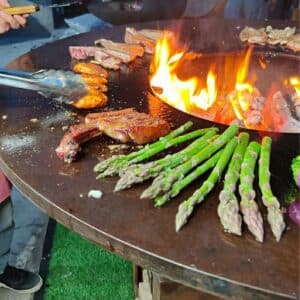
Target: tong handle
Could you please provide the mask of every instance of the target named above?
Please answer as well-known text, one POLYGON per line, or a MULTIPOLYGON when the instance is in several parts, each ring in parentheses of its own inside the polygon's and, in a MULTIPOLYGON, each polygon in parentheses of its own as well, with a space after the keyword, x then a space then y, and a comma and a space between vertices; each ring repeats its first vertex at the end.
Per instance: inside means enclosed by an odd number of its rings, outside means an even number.
POLYGON ((39 11, 39 6, 35 5, 28 5, 24 6, 18 6, 1 9, 4 12, 10 15, 28 14, 33 13, 39 11))

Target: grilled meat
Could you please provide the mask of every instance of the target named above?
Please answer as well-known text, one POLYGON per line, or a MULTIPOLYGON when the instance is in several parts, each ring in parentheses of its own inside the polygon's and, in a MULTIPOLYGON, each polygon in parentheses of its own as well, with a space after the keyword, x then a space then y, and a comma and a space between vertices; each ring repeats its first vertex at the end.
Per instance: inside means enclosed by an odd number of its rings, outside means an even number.
POLYGON ((299 52, 300 50, 300 34, 296 34, 289 38, 289 39, 286 46, 287 48, 296 52, 299 52))
POLYGON ((90 63, 86 63, 80 62, 82 63, 78 63, 73 66, 73 71, 77 73, 85 74, 90 75, 99 76, 107 78, 108 76, 108 75, 107 71, 100 66, 90 63))
POLYGON ((141 46, 137 44, 130 44, 122 43, 118 43, 105 39, 98 39, 100 40, 96 40, 95 43, 96 45, 100 45, 109 50, 112 50, 121 52, 126 53, 131 56, 136 57, 142 57, 144 54, 144 48, 141 46))
POLYGON ((112 56, 103 50, 103 48, 97 48, 99 49, 95 52, 95 56, 94 58, 96 63, 101 65, 103 67, 108 69, 117 70, 119 69, 122 62, 121 61, 119 58, 112 56))
POLYGON ((81 74, 81 77, 85 82, 88 86, 95 86, 106 85, 107 83, 107 79, 103 77, 93 75, 81 74))
POLYGON ((56 153, 59 158, 64 160, 64 162, 69 163, 75 160, 78 153, 81 149, 81 145, 89 140, 102 134, 98 127, 93 124, 87 124, 81 123, 83 124, 74 125, 70 126, 69 130, 65 134, 62 139, 59 145, 56 149, 56 153))
POLYGON ((265 45, 267 42, 267 36, 265 28, 256 29, 251 27, 246 26, 240 33, 239 37, 242 42, 247 42, 252 44, 256 44, 265 45))
POLYGON ((95 52, 97 49, 97 47, 92 46, 70 46, 69 48, 69 52, 72 58, 80 60, 82 59, 86 59, 89 57, 93 57, 95 56, 95 52))
POLYGON ((133 141, 138 144, 145 144, 155 140, 162 136, 167 134, 170 130, 170 126, 167 122, 162 119, 158 117, 151 116, 147 114, 137 112, 133 110, 126 113, 114 115, 103 115, 98 117, 98 122, 97 122, 99 130, 103 131, 107 135, 115 139, 125 143, 131 141, 133 141))
POLYGON ((102 107, 106 105, 108 100, 106 95, 101 92, 101 90, 97 89, 90 88, 87 95, 84 96, 77 100, 72 103, 73 106, 79 109, 89 109, 97 107, 102 107))
POLYGON ((287 27, 283 29, 274 29, 270 26, 267 26, 266 29, 267 34, 268 38, 268 44, 275 45, 279 44, 282 45, 283 45, 287 44, 289 39, 294 35, 296 29, 294 26, 293 28, 287 27))
POLYGON ((149 38, 140 33, 133 28, 126 28, 124 40, 125 40, 125 43, 132 44, 138 44, 142 45, 145 49, 145 52, 151 54, 153 54, 155 49, 155 44, 156 44, 155 40, 149 38))
POLYGON ((90 113, 86 115, 85 119, 85 123, 90 124, 94 124, 96 127, 97 125, 98 119, 104 116, 106 117, 110 117, 119 116, 130 113, 136 111, 132 108, 128 108, 126 109, 113 111, 96 113, 90 113))

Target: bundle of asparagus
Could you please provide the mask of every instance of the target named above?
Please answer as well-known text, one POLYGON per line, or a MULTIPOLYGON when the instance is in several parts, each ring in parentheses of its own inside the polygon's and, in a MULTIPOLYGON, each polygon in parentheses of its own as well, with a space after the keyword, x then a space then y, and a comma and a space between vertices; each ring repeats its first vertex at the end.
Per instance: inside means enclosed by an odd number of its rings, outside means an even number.
POLYGON ((142 193, 141 198, 154 199, 154 205, 159 208, 176 196, 186 187, 210 169, 213 169, 208 177, 192 196, 180 204, 175 220, 175 227, 177 232, 186 224, 196 205, 204 201, 205 197, 213 188, 229 164, 224 180, 224 186, 219 196, 218 214, 225 231, 241 236, 241 225, 242 219, 239 213, 239 205, 235 193, 238 180, 240 180, 239 191, 241 197, 240 208, 245 222, 258 241, 263 242, 263 221, 256 202, 253 186, 255 166, 260 153, 259 168, 259 184, 262 194, 263 201, 268 211, 268 219, 273 233, 278 242, 285 227, 283 217, 278 200, 271 191, 269 166, 270 162, 271 139, 267 137, 263 139, 262 146, 256 142, 249 142, 249 133, 240 133, 237 138, 238 125, 231 125, 219 136, 217 128, 207 128, 185 133, 193 124, 188 122, 166 136, 138 151, 125 155, 115 156, 96 165, 94 169, 99 178, 119 174, 120 178, 115 187, 116 192, 154 177, 152 184, 142 193), (195 140, 180 151, 146 163, 142 162, 169 148, 191 140, 195 140))

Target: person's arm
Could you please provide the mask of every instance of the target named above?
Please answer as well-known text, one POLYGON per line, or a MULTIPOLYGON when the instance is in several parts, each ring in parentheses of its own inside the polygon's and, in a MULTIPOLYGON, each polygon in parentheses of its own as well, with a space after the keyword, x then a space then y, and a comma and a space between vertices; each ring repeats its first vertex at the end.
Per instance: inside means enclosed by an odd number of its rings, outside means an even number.
POLYGON ((2 11, 1 12, 1 8, 5 8, 10 7, 9 2, 8 4, 7 0, 0 0, 0 34, 8 31, 11 29, 19 29, 20 27, 24 27, 26 24, 28 15, 16 15, 12 16, 7 14, 2 11))

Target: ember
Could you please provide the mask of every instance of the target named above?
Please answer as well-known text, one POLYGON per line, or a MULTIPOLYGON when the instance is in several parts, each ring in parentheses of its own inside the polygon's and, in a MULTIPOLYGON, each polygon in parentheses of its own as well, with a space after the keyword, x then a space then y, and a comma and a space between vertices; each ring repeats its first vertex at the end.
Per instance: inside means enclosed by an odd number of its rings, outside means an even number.
MULTIPOLYGON (((214 56, 205 54, 189 52, 184 49, 178 49, 170 39, 165 35, 157 42, 154 55, 150 69, 150 85, 154 94, 168 104, 178 109, 199 117, 220 123, 227 124, 236 123, 243 127, 258 130, 290 132, 300 132, 300 124, 286 108, 288 99, 284 91, 279 91, 280 83, 269 86, 267 91, 258 89, 256 85, 267 68, 267 61, 261 56, 254 56, 252 47, 248 48, 246 52, 227 53, 222 56, 218 54, 214 56), (252 64, 256 64, 259 71, 250 70, 252 64), (279 92, 281 96, 280 101, 275 103, 278 98, 279 92)), ((300 81, 298 77, 292 77, 286 81, 286 85, 292 87, 291 98, 300 114, 300 95, 300 81)))

